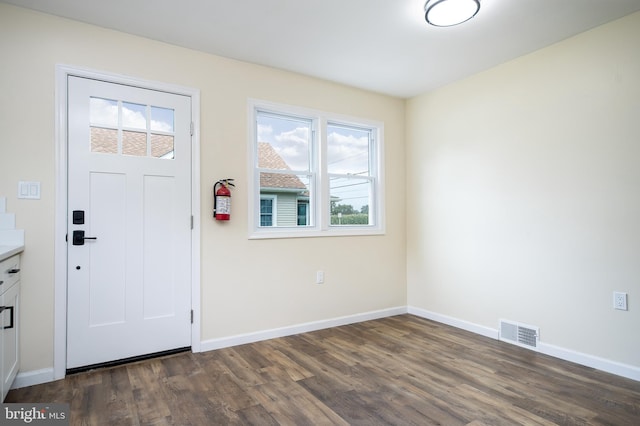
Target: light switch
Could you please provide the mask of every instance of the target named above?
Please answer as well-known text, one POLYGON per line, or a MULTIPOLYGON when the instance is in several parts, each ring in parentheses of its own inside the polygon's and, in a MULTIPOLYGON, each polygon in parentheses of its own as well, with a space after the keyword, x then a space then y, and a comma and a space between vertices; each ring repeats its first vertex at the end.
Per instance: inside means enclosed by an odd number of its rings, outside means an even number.
POLYGON ((19 181, 18 186, 18 199, 40 199, 40 182, 19 181))

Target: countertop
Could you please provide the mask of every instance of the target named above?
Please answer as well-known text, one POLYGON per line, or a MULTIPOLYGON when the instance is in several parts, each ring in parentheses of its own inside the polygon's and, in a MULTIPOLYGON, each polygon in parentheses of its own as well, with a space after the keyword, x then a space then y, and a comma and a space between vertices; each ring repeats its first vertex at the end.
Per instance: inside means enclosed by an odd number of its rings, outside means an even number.
POLYGON ((16 254, 21 253, 24 249, 24 245, 0 245, 0 261, 2 261, 16 254))

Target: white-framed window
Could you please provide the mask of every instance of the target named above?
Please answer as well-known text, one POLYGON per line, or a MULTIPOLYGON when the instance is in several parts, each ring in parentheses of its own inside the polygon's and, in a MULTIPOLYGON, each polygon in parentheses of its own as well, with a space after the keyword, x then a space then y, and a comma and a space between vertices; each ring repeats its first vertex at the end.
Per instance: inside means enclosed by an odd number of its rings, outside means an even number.
POLYGON ((380 122, 256 100, 249 100, 249 174, 249 222, 250 238, 279 238, 342 235, 384 234, 383 126, 380 122))

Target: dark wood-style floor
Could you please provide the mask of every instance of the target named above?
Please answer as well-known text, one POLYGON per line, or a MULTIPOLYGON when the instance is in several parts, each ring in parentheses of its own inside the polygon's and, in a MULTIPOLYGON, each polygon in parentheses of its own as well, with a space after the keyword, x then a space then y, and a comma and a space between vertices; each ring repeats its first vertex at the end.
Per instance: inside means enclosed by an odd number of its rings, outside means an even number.
POLYGON ((535 352, 409 315, 403 315, 198 354, 184 353, 122 366, 71 375, 60 381, 10 391, 6 402, 68 402, 71 407, 71 424, 100 425, 278 425, 518 425, 640 425, 640 383, 552 358, 535 352))

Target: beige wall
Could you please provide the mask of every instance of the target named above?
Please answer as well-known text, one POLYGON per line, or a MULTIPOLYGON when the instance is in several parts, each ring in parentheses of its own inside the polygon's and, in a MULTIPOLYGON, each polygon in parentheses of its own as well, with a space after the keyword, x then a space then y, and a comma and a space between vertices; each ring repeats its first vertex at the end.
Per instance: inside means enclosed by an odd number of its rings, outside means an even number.
POLYGON ((640 166, 640 50, 640 17, 638 13, 407 102, 399 100, 290 73, 234 61, 0 4, 0 128, 0 195, 7 196, 8 210, 17 214, 17 226, 26 230, 26 250, 23 257, 22 366, 24 372, 53 367, 53 309, 55 152, 54 117, 55 64, 66 64, 201 89, 202 283, 202 340, 214 339, 404 305, 411 306, 495 329, 500 317, 540 326, 544 343, 640 367, 640 311, 635 300, 640 294, 640 166), (247 98, 264 99, 385 122, 387 235, 383 236, 249 241, 247 237, 247 98), (210 219, 210 185, 221 177, 235 177, 233 220, 224 226, 210 219), (15 199, 18 180, 42 181, 41 201, 15 199), (611 308, 613 290, 629 292, 629 312, 615 311, 611 308), (326 284, 314 285, 315 270, 325 270, 326 284))
POLYGON ((55 125, 54 116, 55 64, 65 64, 201 89, 202 285, 202 339, 207 340, 406 305, 404 183, 404 101, 294 74, 217 57, 6 5, 0 3, 0 120, 2 131, 0 158, 0 195, 7 196, 8 210, 16 213, 18 227, 26 230, 26 250, 23 257, 22 324, 22 371, 50 368, 53 364, 54 266, 55 125), (386 194, 387 231, 385 236, 315 238, 251 241, 247 239, 247 98, 256 98, 381 121, 385 124, 386 194), (218 178, 236 178, 232 222, 222 225, 211 220, 211 186, 218 178), (16 200, 18 180, 42 181, 42 200, 16 200), (315 285, 315 271, 325 270, 325 285, 315 285))
POLYGON ((540 326, 541 342, 634 366, 640 366, 640 140, 640 12, 430 93, 419 96, 407 102, 407 256, 408 302, 410 306, 494 329, 502 318, 540 326), (629 312, 612 310, 612 291, 629 292, 629 312))

